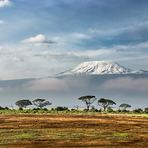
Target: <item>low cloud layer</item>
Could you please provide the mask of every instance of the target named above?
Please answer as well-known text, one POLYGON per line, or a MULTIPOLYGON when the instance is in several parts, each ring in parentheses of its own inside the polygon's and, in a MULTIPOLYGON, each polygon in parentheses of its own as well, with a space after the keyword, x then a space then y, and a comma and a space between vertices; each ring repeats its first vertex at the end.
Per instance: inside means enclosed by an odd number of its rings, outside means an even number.
POLYGON ((132 75, 128 76, 124 75, 123 76, 117 75, 107 75, 103 76, 83 76, 71 77, 67 76, 67 77, 52 78, 30 79, 7 81, 0 81, 0 87, 1 97, 7 98, 2 102, 6 103, 10 103, 6 101, 10 98, 12 103, 16 100, 21 97, 25 98, 30 97, 28 98, 42 97, 49 98, 56 105, 60 104, 58 105, 70 106, 71 104, 75 105, 76 103, 80 104, 82 103, 77 100, 77 98, 83 95, 94 95, 98 98, 104 97, 105 98, 110 98, 114 100, 119 105, 122 103, 128 103, 132 105, 132 107, 146 107, 146 106, 148 102, 147 98, 148 94, 148 75, 132 75))
POLYGON ((35 92, 46 91, 56 91, 54 92, 59 91, 63 91, 68 89, 68 88, 67 84, 63 81, 59 79, 51 78, 52 79, 46 78, 45 79, 41 79, 33 80, 28 83, 24 85, 27 90, 35 92))
POLYGON ((67 77, 60 79, 62 78, 52 78, 40 79, 36 79, 28 83, 27 84, 28 87, 24 86, 29 90, 34 91, 66 91, 74 91, 79 89, 80 88, 88 90, 88 89, 93 90, 98 90, 118 92, 127 92, 138 93, 138 92, 142 93, 147 93, 148 91, 148 76, 145 78, 140 78, 140 74, 138 78, 135 78, 131 76, 119 77, 114 76, 114 78, 113 79, 109 77, 105 76, 105 78, 101 77, 99 78, 91 76, 85 77, 78 77, 80 76, 74 77, 67 77))
POLYGON ((119 78, 114 80, 110 80, 104 83, 101 87, 102 89, 112 91, 117 91, 130 92, 134 92, 132 93, 137 92, 135 93, 140 92, 148 92, 148 79, 141 78, 135 79, 128 77, 130 78, 119 78))

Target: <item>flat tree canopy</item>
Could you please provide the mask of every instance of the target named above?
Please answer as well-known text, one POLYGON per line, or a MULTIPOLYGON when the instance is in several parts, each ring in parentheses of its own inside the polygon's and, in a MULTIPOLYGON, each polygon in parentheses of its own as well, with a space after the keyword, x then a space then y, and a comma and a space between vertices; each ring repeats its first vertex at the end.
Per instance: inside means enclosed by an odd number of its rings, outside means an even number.
POLYGON ((116 105, 116 104, 113 100, 102 98, 98 100, 98 105, 102 107, 103 107, 104 111, 111 105, 116 105))
POLYGON ((127 104, 123 104, 125 103, 121 104, 119 107, 124 109, 122 110, 126 110, 126 109, 131 107, 131 105, 127 104))
POLYGON ((37 99, 36 99, 32 101, 34 105, 35 105, 40 108, 44 107, 45 106, 53 104, 45 99, 41 99, 39 98, 37 99))
POLYGON ((32 105, 31 101, 29 100, 18 100, 15 104, 20 108, 25 108, 30 105, 32 105))
POLYGON ((86 104, 87 108, 88 111, 91 105, 96 99, 96 97, 91 95, 86 95, 88 96, 82 96, 79 98, 77 99, 82 101, 86 104))
POLYGON ((89 96, 82 96, 79 98, 77 99, 82 100, 83 100, 95 98, 95 96, 87 95, 89 96))

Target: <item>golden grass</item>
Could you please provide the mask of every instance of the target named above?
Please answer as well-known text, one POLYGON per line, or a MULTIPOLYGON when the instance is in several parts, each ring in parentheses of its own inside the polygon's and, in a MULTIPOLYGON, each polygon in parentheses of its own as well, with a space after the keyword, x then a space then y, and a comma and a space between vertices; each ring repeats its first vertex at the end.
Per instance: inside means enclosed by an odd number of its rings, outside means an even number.
POLYGON ((140 147, 145 148, 143 147, 148 147, 148 118, 143 116, 137 116, 115 115, 102 114, 92 115, 71 115, 65 114, 67 115, 0 115, 0 147, 13 147, 18 148, 16 147, 22 148, 55 147, 116 147, 140 147))

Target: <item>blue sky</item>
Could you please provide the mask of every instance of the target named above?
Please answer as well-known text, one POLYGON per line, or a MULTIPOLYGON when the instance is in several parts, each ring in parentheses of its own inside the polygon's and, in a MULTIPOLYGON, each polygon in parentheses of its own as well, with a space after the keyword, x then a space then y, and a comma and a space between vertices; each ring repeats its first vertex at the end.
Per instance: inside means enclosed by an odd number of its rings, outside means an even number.
POLYGON ((42 77, 55 74, 68 69, 84 61, 93 60, 107 60, 119 62, 121 64, 130 68, 137 69, 144 69, 148 70, 148 15, 148 0, 0 0, 0 72, 1 70, 0 79, 10 79, 36 77, 42 77))

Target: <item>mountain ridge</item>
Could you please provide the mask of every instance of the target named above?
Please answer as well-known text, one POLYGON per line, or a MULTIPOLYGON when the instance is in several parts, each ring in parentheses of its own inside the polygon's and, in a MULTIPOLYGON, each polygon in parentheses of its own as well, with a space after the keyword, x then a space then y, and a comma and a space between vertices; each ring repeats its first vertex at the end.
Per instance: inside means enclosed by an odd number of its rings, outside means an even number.
POLYGON ((113 74, 144 74, 144 73, 148 74, 148 71, 142 70, 136 71, 129 68, 127 68, 121 65, 116 62, 104 61, 90 61, 86 62, 83 62, 78 65, 72 69, 70 70, 68 70, 64 72, 58 73, 61 75, 96 75, 113 74))

